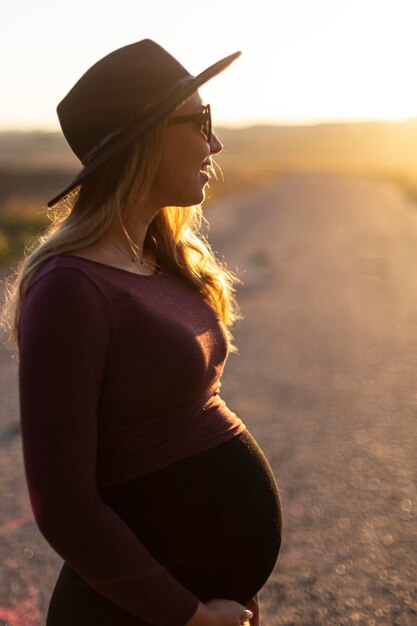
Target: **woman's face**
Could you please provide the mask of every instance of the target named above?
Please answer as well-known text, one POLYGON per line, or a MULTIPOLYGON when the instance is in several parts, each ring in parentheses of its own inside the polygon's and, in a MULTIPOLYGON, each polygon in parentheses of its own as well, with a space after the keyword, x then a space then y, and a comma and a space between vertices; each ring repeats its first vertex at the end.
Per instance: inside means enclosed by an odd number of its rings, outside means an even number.
MULTIPOLYGON (((150 192, 151 201, 160 207, 167 206, 189 206, 201 203, 205 198, 204 188, 209 179, 207 172, 211 162, 211 155, 219 153, 224 147, 213 133, 209 143, 204 135, 198 122, 192 121, 168 125, 167 138, 160 166, 150 192)), ((203 104, 201 97, 197 92, 172 114, 172 118, 199 112, 203 104)))

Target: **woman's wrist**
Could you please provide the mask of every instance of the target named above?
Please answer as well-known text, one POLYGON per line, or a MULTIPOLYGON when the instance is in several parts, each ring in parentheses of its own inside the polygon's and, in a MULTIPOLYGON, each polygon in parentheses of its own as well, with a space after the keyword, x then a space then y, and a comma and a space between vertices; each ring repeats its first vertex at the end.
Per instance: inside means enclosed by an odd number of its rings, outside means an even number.
POLYGON ((212 614, 205 604, 199 602, 197 609, 190 620, 186 622, 185 626, 212 626, 212 614))

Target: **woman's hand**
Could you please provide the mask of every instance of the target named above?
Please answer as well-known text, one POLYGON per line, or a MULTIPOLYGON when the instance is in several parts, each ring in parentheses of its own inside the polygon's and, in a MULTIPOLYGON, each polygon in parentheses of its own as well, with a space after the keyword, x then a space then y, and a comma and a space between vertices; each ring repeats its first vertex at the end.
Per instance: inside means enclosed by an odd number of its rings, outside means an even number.
POLYGON ((253 614, 253 618, 250 619, 250 626, 260 626, 260 608, 259 591, 250 602, 245 605, 247 609, 249 609, 253 614))
POLYGON ((248 611, 246 607, 237 602, 226 599, 213 599, 204 603, 200 603, 193 617, 187 622, 185 626, 251 626, 249 619, 252 619, 252 611, 248 611), (245 617, 244 611, 247 612, 245 617))

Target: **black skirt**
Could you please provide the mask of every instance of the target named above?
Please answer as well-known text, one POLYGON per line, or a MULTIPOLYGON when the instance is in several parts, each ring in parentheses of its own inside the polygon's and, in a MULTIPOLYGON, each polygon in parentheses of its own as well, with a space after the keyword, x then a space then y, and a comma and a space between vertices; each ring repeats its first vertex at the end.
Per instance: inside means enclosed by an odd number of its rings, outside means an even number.
MULTIPOLYGON (((158 561, 203 602, 216 598, 231 599, 246 605, 264 585, 271 574, 277 560, 281 542, 282 520, 281 503, 276 481, 268 461, 254 438, 246 429, 239 435, 209 450, 130 481, 100 490, 101 497, 129 526, 158 561)), ((64 563, 52 595, 46 626, 149 626, 147 622, 120 608, 92 588, 64 563)))

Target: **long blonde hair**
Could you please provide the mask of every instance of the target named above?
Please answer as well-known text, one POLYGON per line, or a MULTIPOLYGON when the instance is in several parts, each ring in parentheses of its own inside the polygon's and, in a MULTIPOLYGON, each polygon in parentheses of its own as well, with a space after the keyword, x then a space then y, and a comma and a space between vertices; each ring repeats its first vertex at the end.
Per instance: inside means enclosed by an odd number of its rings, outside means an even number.
MULTIPOLYGON (((25 253, 11 275, 5 279, 4 290, 5 300, 0 316, 0 325, 6 333, 9 346, 18 349, 18 322, 23 299, 33 276, 43 262, 56 255, 75 252, 79 249, 95 244, 116 227, 121 227, 133 246, 125 227, 147 193, 160 165, 168 124, 166 119, 146 132, 138 139, 89 175, 72 193, 47 214, 52 223, 31 245, 26 245, 25 253)), ((216 258, 207 239, 199 232, 203 223, 208 223, 202 212, 202 206, 185 207, 168 206, 161 209, 150 223, 143 247, 157 249, 160 261, 165 263, 180 277, 200 293, 214 309, 225 326, 231 353, 238 353, 230 328, 236 320, 243 319, 235 295, 234 284, 243 282, 227 266, 216 258)))

